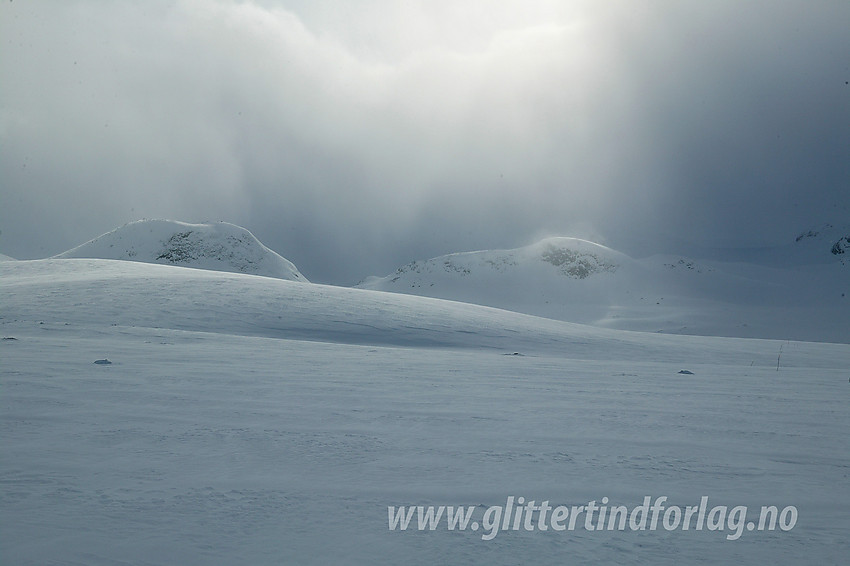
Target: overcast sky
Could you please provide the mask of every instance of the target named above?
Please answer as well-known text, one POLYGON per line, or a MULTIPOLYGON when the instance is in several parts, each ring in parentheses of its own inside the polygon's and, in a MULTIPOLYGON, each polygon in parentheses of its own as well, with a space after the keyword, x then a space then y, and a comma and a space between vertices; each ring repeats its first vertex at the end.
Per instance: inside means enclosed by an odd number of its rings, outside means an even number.
POLYGON ((850 1, 646 1, 300 0, 214 1, 2 0, 0 14, 0 251, 22 259, 53 255, 134 219, 167 218, 192 222, 225 220, 244 226, 318 282, 353 284, 368 275, 385 275, 406 262, 456 251, 520 246, 546 235, 578 235, 636 255, 662 249, 779 243, 808 227, 850 221, 850 1))

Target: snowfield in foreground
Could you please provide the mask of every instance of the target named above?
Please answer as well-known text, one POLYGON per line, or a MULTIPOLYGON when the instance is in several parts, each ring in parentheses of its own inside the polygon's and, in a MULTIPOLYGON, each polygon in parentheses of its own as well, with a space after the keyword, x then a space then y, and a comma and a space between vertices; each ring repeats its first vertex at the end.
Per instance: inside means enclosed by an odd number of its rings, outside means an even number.
POLYGON ((846 535, 850 526, 848 426, 850 422, 850 345, 664 335, 595 328, 430 298, 298 283, 265 277, 112 260, 58 259, 0 263, 0 388, 0 564, 572 564, 595 563, 642 564, 842 564, 850 552, 846 535), (645 496, 668 496, 668 505, 693 506, 707 495, 712 505, 797 507, 799 520, 791 531, 744 531, 739 540, 727 540, 728 531, 504 531, 489 542, 473 531, 390 531, 388 505, 473 505, 479 513, 511 496, 570 506, 608 497, 613 505, 639 506, 645 496))

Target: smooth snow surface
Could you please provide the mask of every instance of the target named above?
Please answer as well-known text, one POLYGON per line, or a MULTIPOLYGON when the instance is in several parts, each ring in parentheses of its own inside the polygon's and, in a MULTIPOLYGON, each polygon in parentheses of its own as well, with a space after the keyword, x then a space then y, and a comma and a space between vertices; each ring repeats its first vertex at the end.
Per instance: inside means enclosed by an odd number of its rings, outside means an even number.
POLYGON ((817 231, 808 231, 789 246, 760 255, 762 262, 706 261, 676 256, 654 256, 637 260, 606 247, 574 238, 549 238, 525 248, 458 253, 407 264, 385 278, 369 277, 357 286, 362 288, 441 298, 496 307, 538 316, 610 328, 681 334, 786 339, 850 343, 850 266, 843 253, 831 253, 832 248, 841 249, 843 232, 830 226, 817 231))
POLYGON ((850 491, 846 488, 850 463, 850 345, 667 335, 597 328, 430 298, 297 283, 265 277, 100 259, 56 259, 0 263, 0 479, 0 564, 173 565, 200 564, 843 564, 850 552, 850 491), (489 542, 472 531, 390 532, 387 523, 387 505, 503 505, 511 495, 558 505, 582 505, 608 496, 613 504, 635 507, 647 496, 669 496, 668 505, 690 506, 708 495, 711 505, 796 506, 800 516, 793 531, 744 532, 738 541, 726 541, 727 531, 505 531, 489 542))
POLYGON ((58 258, 89 258, 112 259, 183 266, 211 270, 251 274, 304 282, 308 281, 293 264, 265 246, 246 229, 229 223, 191 224, 167 220, 141 220, 128 224, 56 256, 58 258))

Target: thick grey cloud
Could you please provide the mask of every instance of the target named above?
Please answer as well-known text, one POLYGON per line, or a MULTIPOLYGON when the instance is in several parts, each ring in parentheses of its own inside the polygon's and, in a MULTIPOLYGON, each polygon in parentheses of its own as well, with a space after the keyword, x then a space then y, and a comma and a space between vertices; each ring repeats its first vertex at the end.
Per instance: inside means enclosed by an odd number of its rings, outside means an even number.
POLYGON ((672 246, 755 245, 778 242, 809 226, 850 219, 850 39, 848 2, 531 2, 435 1, 418 3, 273 1, 15 2, 0 4, 0 251, 19 257, 50 256, 134 218, 163 217, 190 221, 225 220, 245 226, 317 282, 353 283, 369 274, 383 274, 409 260, 468 249, 517 246, 547 234, 584 235, 636 254, 672 246))

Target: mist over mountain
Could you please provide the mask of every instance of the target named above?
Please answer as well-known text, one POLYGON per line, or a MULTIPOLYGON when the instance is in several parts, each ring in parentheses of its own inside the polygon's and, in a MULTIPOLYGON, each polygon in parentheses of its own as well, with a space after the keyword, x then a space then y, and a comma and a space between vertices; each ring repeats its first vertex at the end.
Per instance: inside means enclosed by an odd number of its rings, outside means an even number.
POLYGON ((7 1, 0 4, 0 565, 118 565, 537 564, 846 564, 849 552, 850 389, 850 0, 752 0, 514 0, 348 1, 269 0, 7 1))
POLYGON ((850 269, 847 264, 845 231, 828 224, 817 230, 807 231, 786 245, 762 250, 738 250, 723 260, 659 254, 637 259, 602 245, 575 238, 552 237, 523 248, 456 253, 408 263, 385 277, 368 277, 357 287, 441 298, 491 306, 556 319, 613 328, 659 332, 750 337, 788 338, 845 342, 850 340, 850 298, 850 269))

